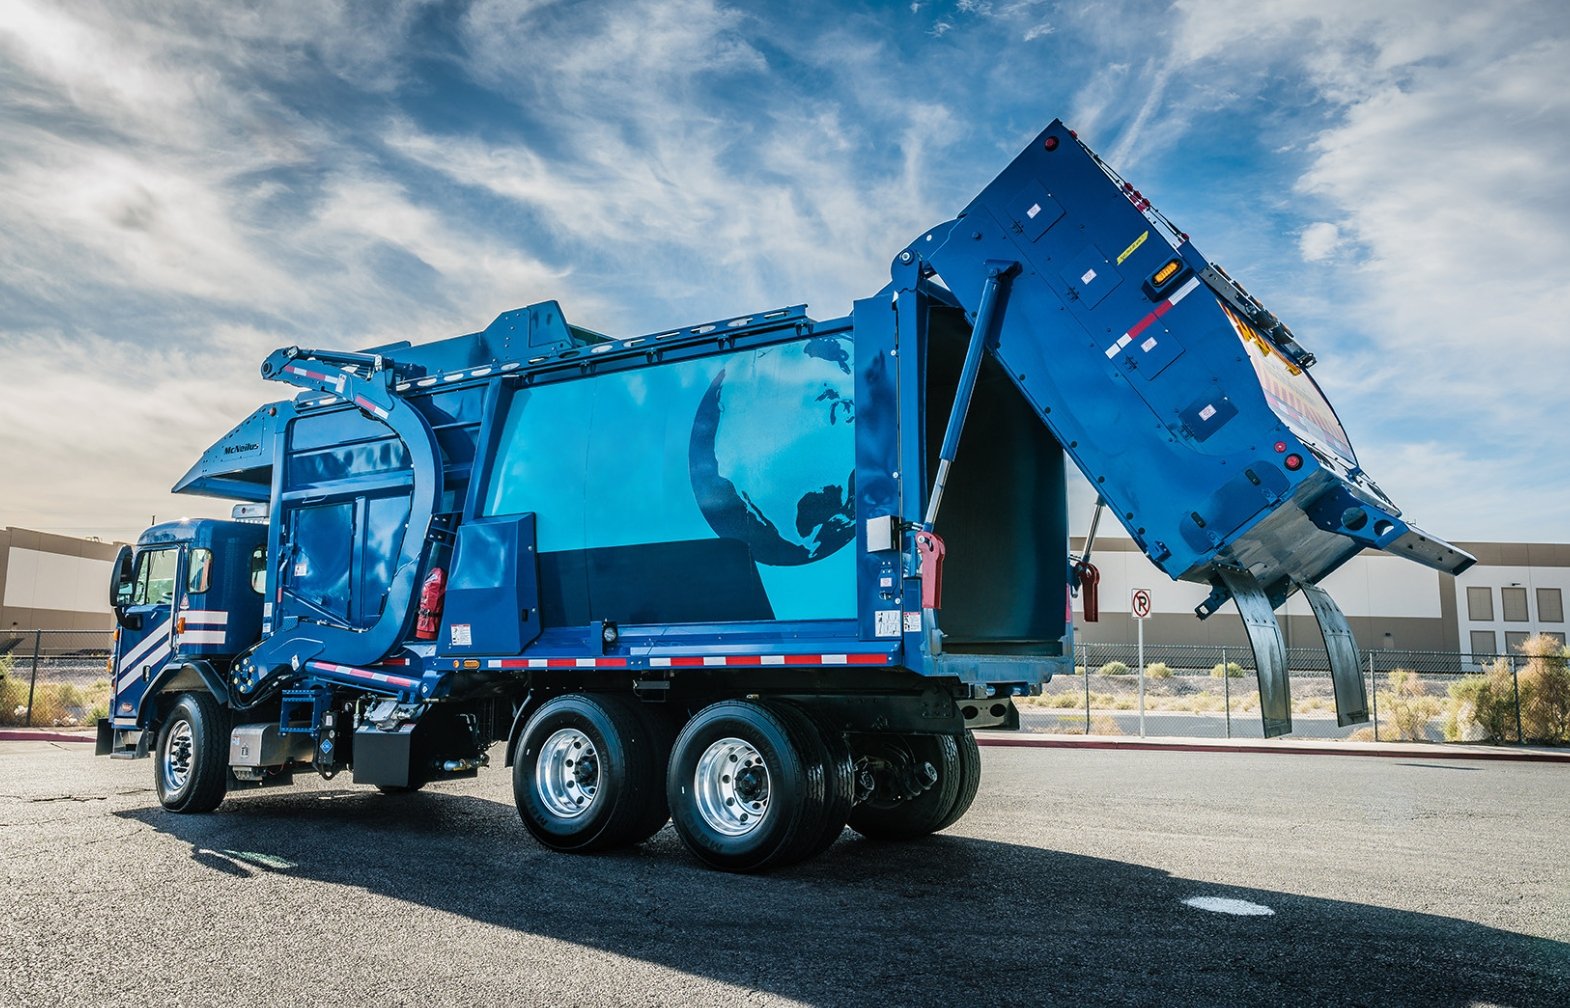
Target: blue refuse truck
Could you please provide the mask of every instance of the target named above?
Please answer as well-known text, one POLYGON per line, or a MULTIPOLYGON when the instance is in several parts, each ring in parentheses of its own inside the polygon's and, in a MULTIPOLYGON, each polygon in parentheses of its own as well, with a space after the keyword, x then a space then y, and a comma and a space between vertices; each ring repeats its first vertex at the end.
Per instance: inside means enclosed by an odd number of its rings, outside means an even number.
POLYGON ((303 770, 396 792, 475 774, 500 748, 526 829, 551 849, 590 852, 640 843, 669 821, 696 857, 717 868, 748 872, 812 857, 849 826, 872 838, 911 838, 952 825, 974 799, 981 765, 971 728, 1019 726, 1013 698, 1032 694, 1071 662, 1070 592, 1094 589, 1094 565, 1069 550, 1065 463, 1076 465, 1149 560, 1172 577, 1211 587, 1201 618, 1234 600, 1254 646, 1266 735, 1290 731, 1291 709, 1277 608, 1293 592, 1305 593, 1325 635, 1341 722, 1366 720, 1366 697, 1349 624, 1317 583, 1366 547, 1457 573, 1473 558, 1411 525, 1363 471, 1295 336, 1063 125, 1054 121, 956 217, 918 235, 892 259, 890 283, 839 319, 813 320, 802 305, 616 339, 568 323, 555 301, 506 312, 482 331, 419 346, 399 343, 351 352, 291 347, 270 354, 261 372, 301 391, 257 410, 205 452, 174 490, 235 500, 235 519, 158 524, 120 553, 110 589, 118 626, 111 716, 99 723, 99 754, 152 758, 158 797, 170 812, 210 811, 233 789, 286 783, 303 770))

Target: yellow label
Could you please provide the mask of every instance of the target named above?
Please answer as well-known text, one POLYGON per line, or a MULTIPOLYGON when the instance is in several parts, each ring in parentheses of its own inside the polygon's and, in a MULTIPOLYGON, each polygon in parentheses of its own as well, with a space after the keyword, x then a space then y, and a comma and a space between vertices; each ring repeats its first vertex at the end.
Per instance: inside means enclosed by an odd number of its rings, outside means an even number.
POLYGON ((1137 238, 1117 257, 1116 264, 1120 265, 1136 250, 1145 242, 1148 237, 1149 231, 1147 230, 1137 238))

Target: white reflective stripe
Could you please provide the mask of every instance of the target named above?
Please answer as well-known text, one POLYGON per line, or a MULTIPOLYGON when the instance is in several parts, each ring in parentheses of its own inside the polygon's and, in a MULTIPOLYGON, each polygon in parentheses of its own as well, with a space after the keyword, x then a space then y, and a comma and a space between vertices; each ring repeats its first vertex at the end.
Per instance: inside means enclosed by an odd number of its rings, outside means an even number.
POLYGON ((820 656, 823 664, 848 664, 848 656, 844 654, 825 654, 820 656))
POLYGON ((156 651, 142 659, 138 659, 137 664, 125 672, 116 683, 115 691, 117 695, 124 691, 129 684, 141 675, 141 666, 161 667, 171 655, 165 639, 165 647, 156 651))
POLYGON ((597 660, 592 658, 578 658, 576 662, 577 667, 590 668, 596 667, 597 663, 597 660))
POLYGON ((1169 302, 1174 305, 1180 301, 1199 286, 1199 281, 1197 277, 1191 277, 1181 288, 1168 298, 1169 302))
POLYGON ((726 664, 726 659, 723 657, 703 657, 703 666, 722 666, 726 664))
POLYGON ((160 644, 166 642, 170 635, 170 624, 166 621, 153 631, 138 645, 124 656, 121 660, 122 667, 130 666, 139 664, 144 656, 160 644))
POLYGON ((657 657, 650 660, 651 667, 660 668, 666 668, 671 667, 672 663, 671 658, 659 658, 657 657))
POLYGON ((785 665, 785 657, 780 655, 766 655, 761 658, 761 665, 785 665))
POLYGON ((226 611, 196 610, 182 611, 179 615, 185 619, 187 625, 226 625, 230 614, 226 611))
POLYGON ((221 645, 226 641, 227 631, 223 629, 203 629, 201 630, 189 630, 181 634, 179 639, 181 644, 208 644, 221 645))

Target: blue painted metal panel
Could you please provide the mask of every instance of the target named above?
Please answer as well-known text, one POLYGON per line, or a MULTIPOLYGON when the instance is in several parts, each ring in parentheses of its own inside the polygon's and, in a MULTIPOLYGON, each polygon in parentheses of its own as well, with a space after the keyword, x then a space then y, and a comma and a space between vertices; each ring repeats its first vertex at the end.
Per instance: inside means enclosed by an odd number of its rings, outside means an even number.
POLYGON ((472 520, 459 528, 437 646, 438 655, 517 655, 537 638, 541 630, 536 553, 535 515, 524 514, 472 520))

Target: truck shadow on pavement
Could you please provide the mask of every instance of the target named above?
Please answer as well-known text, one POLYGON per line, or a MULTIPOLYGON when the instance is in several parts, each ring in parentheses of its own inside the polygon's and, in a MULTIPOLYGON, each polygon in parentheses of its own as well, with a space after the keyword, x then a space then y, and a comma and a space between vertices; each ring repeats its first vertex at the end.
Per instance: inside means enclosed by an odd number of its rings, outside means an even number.
POLYGON ((945 834, 903 844, 874 843, 847 832, 826 854, 809 863, 763 876, 730 876, 705 869, 683 849, 669 827, 639 848, 608 855, 572 856, 550 853, 532 842, 509 804, 451 793, 386 796, 358 790, 260 793, 230 800, 213 816, 178 816, 153 808, 115 813, 186 843, 195 862, 229 876, 274 873, 300 879, 302 904, 336 898, 314 884, 357 888, 388 898, 813 1004, 1042 1004, 1062 998, 1086 1004, 1565 1005, 1570 987, 1570 945, 1439 916, 1265 890, 1196 882, 1148 866, 945 834), (1271 916, 1231 916, 1194 909, 1182 901, 1201 895, 1243 900, 1272 908, 1271 916))

